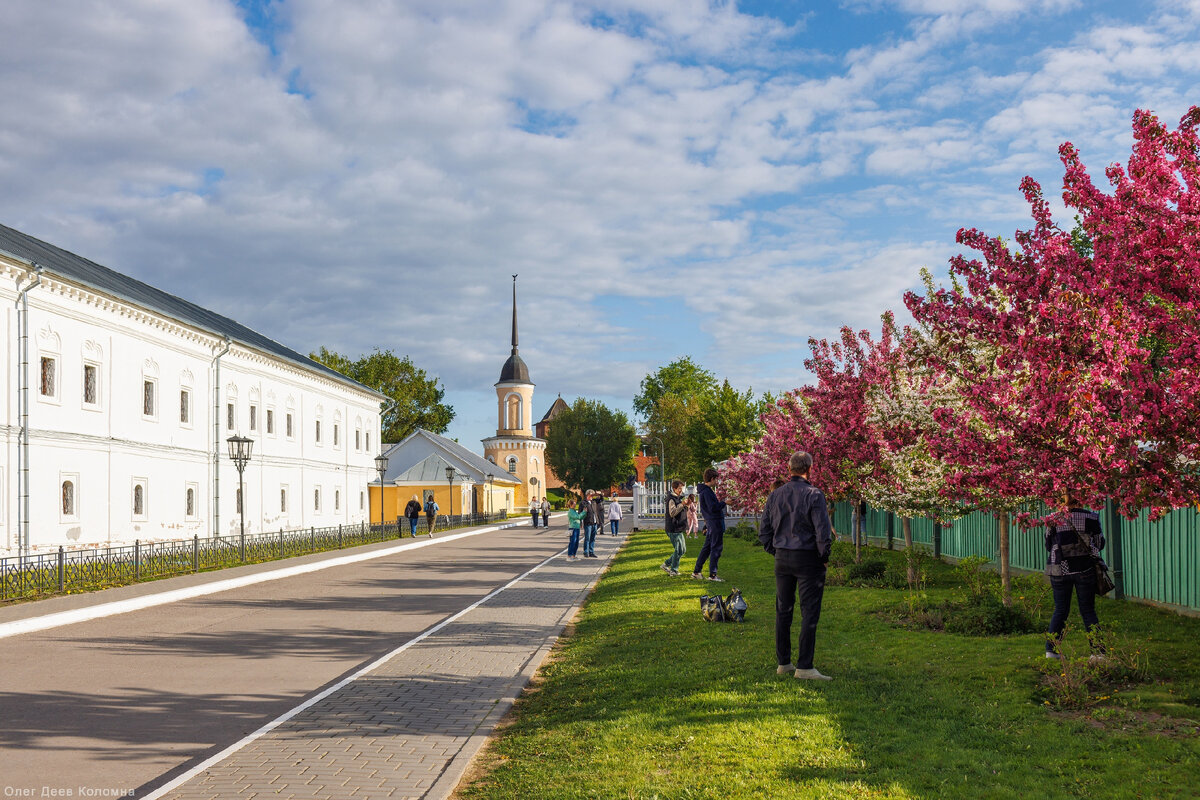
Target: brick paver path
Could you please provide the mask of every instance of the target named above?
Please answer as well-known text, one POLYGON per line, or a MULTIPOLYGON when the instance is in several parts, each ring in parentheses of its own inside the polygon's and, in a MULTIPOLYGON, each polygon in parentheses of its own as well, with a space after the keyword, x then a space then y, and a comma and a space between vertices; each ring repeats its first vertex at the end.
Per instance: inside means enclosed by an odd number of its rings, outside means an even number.
POLYGON ((445 798, 452 792, 474 754, 532 676, 622 541, 623 537, 598 536, 596 558, 569 562, 561 555, 435 633, 399 653, 374 670, 339 689, 165 795, 172 800, 207 800, 211 798, 445 798))

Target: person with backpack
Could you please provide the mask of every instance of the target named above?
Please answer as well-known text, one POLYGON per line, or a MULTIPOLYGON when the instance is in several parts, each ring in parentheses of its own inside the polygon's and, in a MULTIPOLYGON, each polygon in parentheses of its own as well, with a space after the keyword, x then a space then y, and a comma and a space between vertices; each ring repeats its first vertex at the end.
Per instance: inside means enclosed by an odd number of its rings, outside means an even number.
POLYGON ((422 507, 417 495, 413 495, 411 499, 406 506, 404 513, 410 525, 410 535, 415 538, 417 525, 422 511, 422 507))
POLYGON ((719 582, 723 581, 718 576, 718 563, 723 550, 723 535, 725 531, 725 513, 727 504, 716 496, 714 489, 719 471, 710 467, 704 472, 704 481, 698 489, 700 515, 704 518, 706 529, 705 542, 699 554, 691 578, 698 579, 702 578, 702 571, 706 558, 709 562, 709 580, 719 582))
POLYGON ((660 567, 672 577, 679 576, 678 567, 681 559, 686 553, 686 543, 685 538, 687 505, 682 496, 683 481, 676 479, 671 483, 671 490, 666 497, 665 508, 664 529, 673 547, 673 552, 660 567))
POLYGON ((424 507, 427 524, 427 534, 432 537, 436 523, 438 512, 440 509, 439 505, 434 501, 434 496, 431 492, 427 498, 424 507))
POLYGON ((579 503, 572 497, 568 504, 568 526, 570 533, 567 555, 567 560, 573 561, 578 559, 577 555, 580 538, 580 532, 581 526, 586 518, 586 512, 578 508, 579 503))
POLYGON ((1058 646, 1062 638, 1070 611, 1072 592, 1077 597, 1080 614, 1093 652, 1092 659, 1104 658, 1104 649, 1095 637, 1099 622, 1095 607, 1097 591, 1097 565, 1104 566, 1100 553, 1105 544, 1098 513, 1080 507, 1073 495, 1066 498, 1069 509, 1065 522, 1060 525, 1048 525, 1045 534, 1045 547, 1048 553, 1045 571, 1050 581, 1054 605, 1054 609, 1048 629, 1045 650, 1045 658, 1061 659, 1058 646))

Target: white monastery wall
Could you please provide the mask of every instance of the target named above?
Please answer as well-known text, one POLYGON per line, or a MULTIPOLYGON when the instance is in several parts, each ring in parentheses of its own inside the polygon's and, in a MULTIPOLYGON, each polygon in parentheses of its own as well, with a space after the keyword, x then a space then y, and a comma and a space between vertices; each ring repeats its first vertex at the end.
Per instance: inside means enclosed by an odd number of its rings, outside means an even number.
MULTIPOLYGON (((219 362, 219 390, 214 358, 226 345, 223 338, 46 275, 29 293, 30 544, 39 547, 237 533, 237 470, 228 458, 226 439, 236 433, 254 439, 253 456, 245 471, 246 532, 357 523, 367 518, 365 494, 379 443, 379 397, 368 391, 235 342, 219 362), (219 476, 213 468, 214 437, 219 441, 219 476), (43 358, 52 374, 43 382, 43 358), (219 512, 213 499, 219 477, 219 512)), ((0 408, 4 444, 0 472, 0 549, 18 549, 19 338, 16 282, 25 272, 0 261, 0 300, 2 304, 4 387, 0 408)))

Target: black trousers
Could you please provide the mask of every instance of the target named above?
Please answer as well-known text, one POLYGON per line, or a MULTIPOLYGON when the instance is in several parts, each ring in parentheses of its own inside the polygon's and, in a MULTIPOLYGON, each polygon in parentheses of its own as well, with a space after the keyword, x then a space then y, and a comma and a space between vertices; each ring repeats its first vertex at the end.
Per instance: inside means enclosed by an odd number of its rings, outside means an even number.
MULTIPOLYGON (((1054 610, 1049 627, 1046 647, 1047 651, 1057 651, 1057 646, 1062 637, 1070 611, 1072 592, 1077 596, 1080 615, 1083 621, 1085 629, 1089 634, 1097 628, 1099 622, 1095 607, 1095 600, 1097 592, 1096 576, 1094 571, 1064 575, 1050 578, 1054 606, 1054 610)), ((1100 653, 1104 650, 1096 644, 1092 647, 1100 653)))
POLYGON ((819 620, 825 582, 826 568, 815 551, 777 550, 775 557, 776 605, 776 625, 775 630, 777 665, 792 664, 791 633, 794 611, 798 593, 801 615, 801 621, 795 665, 799 669, 812 669, 817 627, 819 620))

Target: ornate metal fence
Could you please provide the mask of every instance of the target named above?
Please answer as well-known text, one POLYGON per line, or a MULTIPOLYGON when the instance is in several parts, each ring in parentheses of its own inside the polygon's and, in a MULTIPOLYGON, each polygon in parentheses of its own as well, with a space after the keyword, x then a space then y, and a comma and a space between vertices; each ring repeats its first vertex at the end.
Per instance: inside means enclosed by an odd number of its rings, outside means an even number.
MULTIPOLYGON (((275 560, 401 538, 411 534, 407 519, 401 518, 391 522, 302 529, 241 535, 149 542, 103 548, 52 552, 0 559, 0 602, 95 590, 183 574, 275 560)), ((506 511, 491 514, 438 515, 435 533, 443 529, 487 524, 507 519, 506 511)), ((418 522, 417 536, 428 534, 426 519, 422 516, 418 522)))

